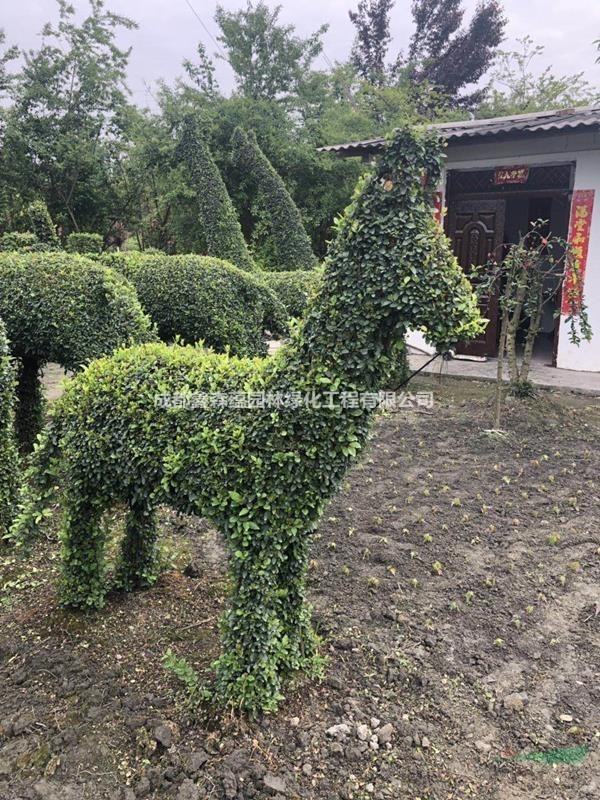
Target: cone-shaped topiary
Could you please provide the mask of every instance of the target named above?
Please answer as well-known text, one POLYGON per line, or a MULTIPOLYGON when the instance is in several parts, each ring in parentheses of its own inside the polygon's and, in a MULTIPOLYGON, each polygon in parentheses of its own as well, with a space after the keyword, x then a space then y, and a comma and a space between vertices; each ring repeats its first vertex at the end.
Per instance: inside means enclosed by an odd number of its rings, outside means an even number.
POLYGON ((119 346, 131 342, 147 341, 153 337, 150 320, 143 312, 132 285, 118 273, 81 256, 59 253, 0 253, 0 316, 4 320, 12 354, 20 360, 18 388, 17 431, 24 449, 30 449, 40 427, 43 413, 40 373, 46 362, 57 362, 67 369, 78 369, 89 360, 111 352, 119 346))
POLYGON ((51 249, 56 249, 60 245, 57 233, 53 222, 47 207, 44 201, 40 200, 31 203, 27 206, 26 213, 28 219, 30 231, 35 234, 39 242, 51 249))
POLYGON ((244 270, 254 271, 256 267, 250 255, 234 208, 218 168, 213 159, 207 143, 197 130, 193 121, 188 118, 184 121, 181 138, 177 150, 179 156, 187 166, 197 196, 202 226, 207 245, 208 254, 225 260, 244 270))
POLYGON ((210 519, 224 535, 230 550, 231 593, 229 607, 222 621, 223 652, 217 663, 216 695, 221 702, 250 711, 272 710, 280 699, 283 678, 299 669, 312 671, 320 665, 303 586, 312 530, 350 464, 365 443, 378 395, 408 327, 425 329, 430 339, 442 347, 480 332, 481 324, 474 295, 431 212, 430 195, 421 180, 425 169, 434 186, 440 173, 440 146, 431 136, 403 130, 396 133, 372 175, 360 183, 353 202, 340 222, 326 262, 324 280, 293 340, 272 359, 238 360, 190 348, 152 344, 121 351, 91 364, 70 386, 55 407, 53 421, 35 455, 31 494, 12 533, 25 541, 36 532, 35 517, 49 504, 58 471, 65 490, 62 597, 65 603, 79 607, 102 606, 106 591, 102 513, 121 500, 129 506, 119 583, 127 588, 146 584, 155 578, 156 508, 163 503, 210 519))
POLYGON ((157 327, 160 338, 167 342, 180 338, 184 343, 193 344, 200 341, 219 352, 229 349, 232 355, 247 356, 266 355, 265 330, 275 335, 286 335, 288 319, 286 310, 273 291, 263 285, 258 276, 241 270, 225 261, 208 256, 191 255, 171 256, 163 254, 127 253, 111 253, 101 256, 102 263, 117 269, 135 286, 140 303, 157 327))
POLYGON ((277 259, 277 269, 282 271, 297 270, 309 270, 317 266, 317 259, 313 252, 310 240, 303 225, 300 213, 286 187, 284 182, 260 148, 253 131, 248 133, 237 126, 232 137, 233 161, 256 182, 267 208, 277 259))
POLYGON ((16 377, 14 365, 10 357, 4 324, 0 319, 0 539, 7 533, 14 515, 18 477, 18 458, 14 434, 14 410, 16 377))

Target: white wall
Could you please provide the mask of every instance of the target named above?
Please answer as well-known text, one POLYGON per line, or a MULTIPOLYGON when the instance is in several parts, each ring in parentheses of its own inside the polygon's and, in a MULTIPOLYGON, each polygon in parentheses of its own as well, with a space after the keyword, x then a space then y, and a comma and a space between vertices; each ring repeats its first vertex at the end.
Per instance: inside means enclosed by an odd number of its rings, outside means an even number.
POLYGON ((600 150, 577 153, 574 190, 594 189, 595 193, 584 282, 584 300, 588 310, 589 319, 594 336, 590 342, 583 342, 578 346, 571 344, 568 334, 569 328, 563 318, 559 334, 557 364, 558 368, 586 371, 600 371, 600 150))

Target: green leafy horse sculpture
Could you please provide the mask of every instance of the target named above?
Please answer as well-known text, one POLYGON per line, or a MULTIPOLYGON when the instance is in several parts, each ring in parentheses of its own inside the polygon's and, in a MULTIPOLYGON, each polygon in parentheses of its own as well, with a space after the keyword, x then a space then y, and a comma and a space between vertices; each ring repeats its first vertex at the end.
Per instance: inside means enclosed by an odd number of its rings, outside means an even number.
POLYGON ((118 584, 127 589, 146 585, 155 578, 156 508, 162 505, 206 517, 220 530, 228 544, 232 592, 222 623, 222 653, 216 665, 216 693, 221 702, 252 711, 274 709, 280 699, 283 678, 297 669, 310 670, 319 661, 303 589, 310 539, 324 506, 366 440, 373 414, 371 403, 344 403, 335 399, 380 391, 409 327, 423 329, 440 349, 477 333, 481 325, 474 296, 432 214, 428 186, 437 185, 441 147, 429 134, 398 130, 373 172, 358 185, 353 202, 339 221, 326 263, 323 284, 292 340, 273 359, 237 359, 192 348, 151 344, 125 349, 93 363, 68 386, 34 459, 34 487, 13 533, 22 540, 34 534, 36 516, 47 506, 58 476, 64 495, 62 599, 73 607, 100 607, 107 590, 101 515, 120 501, 128 506, 118 584), (240 393, 253 401, 241 408, 240 393))

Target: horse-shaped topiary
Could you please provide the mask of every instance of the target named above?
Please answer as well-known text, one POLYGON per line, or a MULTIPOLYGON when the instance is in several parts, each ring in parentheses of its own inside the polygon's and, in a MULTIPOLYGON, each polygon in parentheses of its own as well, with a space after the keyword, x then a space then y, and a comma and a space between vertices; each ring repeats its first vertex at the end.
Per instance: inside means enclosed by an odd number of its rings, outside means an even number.
POLYGON ((216 691, 220 701, 249 710, 273 710, 281 696, 282 679, 295 669, 309 670, 319 662, 304 593, 304 578, 310 539, 323 508, 366 439, 377 393, 384 385, 408 326, 424 330, 441 349, 478 332, 481 325, 474 296, 432 214, 429 187, 439 178, 440 145, 431 135, 402 129, 395 134, 372 174, 359 184, 353 201, 340 221, 326 263, 323 284, 290 343, 271 359, 237 359, 192 348, 150 344, 123 350, 93 363, 69 385, 34 459, 35 485, 13 533, 23 540, 34 534, 36 516, 47 506, 58 476, 64 490, 65 516, 62 538, 63 574, 61 591, 64 602, 75 607, 101 607, 106 591, 102 514, 120 501, 128 505, 119 581, 127 589, 147 584, 155 578, 156 508, 162 504, 208 518, 223 534, 228 544, 232 592, 222 623, 223 652, 216 665, 216 691))

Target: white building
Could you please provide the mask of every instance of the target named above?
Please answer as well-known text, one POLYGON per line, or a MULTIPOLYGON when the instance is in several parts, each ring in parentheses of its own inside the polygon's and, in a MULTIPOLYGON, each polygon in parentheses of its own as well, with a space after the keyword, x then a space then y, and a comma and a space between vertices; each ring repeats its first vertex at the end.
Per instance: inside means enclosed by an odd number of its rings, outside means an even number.
MULTIPOLYGON (((600 107, 569 109, 490 119, 437 124, 433 126, 447 141, 445 169, 438 197, 440 208, 448 209, 443 221, 460 264, 468 271, 470 264, 482 264, 504 243, 515 242, 528 228, 530 220, 549 219, 551 233, 566 238, 575 247, 583 279, 583 290, 594 337, 578 346, 570 343, 564 315, 556 316, 552 313, 560 307, 560 297, 545 318, 536 354, 558 368, 587 371, 600 371, 600 107)), ((467 351, 475 355, 495 356, 498 348, 498 305, 496 297, 482 311, 490 321, 484 337, 468 346, 467 351)), ((321 148, 345 157, 360 156, 367 159, 381 151, 386 143, 382 138, 321 148)), ((413 334, 408 343, 423 345, 422 338, 413 334)))

